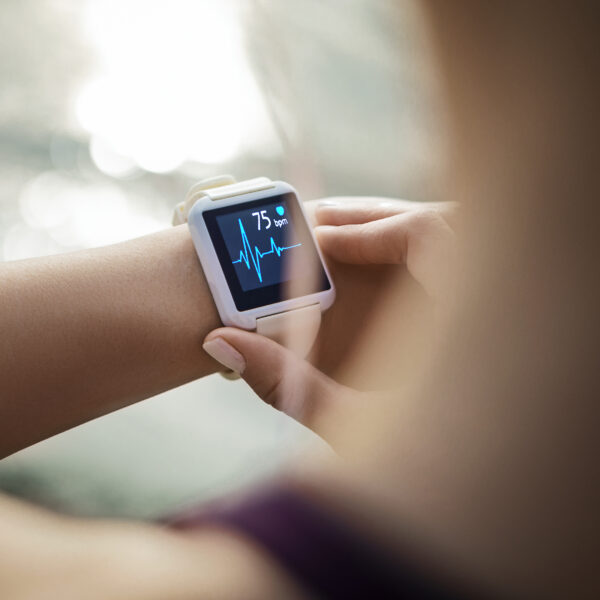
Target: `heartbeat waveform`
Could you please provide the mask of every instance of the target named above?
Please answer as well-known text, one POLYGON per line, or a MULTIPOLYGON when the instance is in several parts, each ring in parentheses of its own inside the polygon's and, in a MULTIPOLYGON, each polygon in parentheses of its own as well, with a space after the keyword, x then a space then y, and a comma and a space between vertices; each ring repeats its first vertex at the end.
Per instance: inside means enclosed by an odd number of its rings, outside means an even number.
POLYGON ((244 228, 240 218, 238 219, 242 241, 242 249, 237 260, 232 261, 233 264, 244 263, 249 271, 252 265, 255 270, 259 280, 262 284, 262 275, 260 263, 260 259, 269 254, 275 254, 280 257, 282 252, 302 245, 301 243, 289 246, 278 246, 272 236, 270 239, 270 250, 262 252, 255 245, 253 251, 244 228))

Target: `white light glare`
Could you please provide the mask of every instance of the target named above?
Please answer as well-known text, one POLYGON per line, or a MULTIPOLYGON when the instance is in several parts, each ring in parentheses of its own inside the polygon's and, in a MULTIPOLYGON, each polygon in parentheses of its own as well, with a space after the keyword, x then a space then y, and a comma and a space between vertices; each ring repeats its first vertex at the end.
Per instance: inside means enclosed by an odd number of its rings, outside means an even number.
POLYGON ((81 125, 93 135, 92 157, 99 168, 112 175, 120 176, 106 158, 108 153, 128 159, 147 171, 162 173, 174 170, 187 160, 205 163, 220 163, 235 157, 243 148, 243 143, 256 146, 261 151, 276 144, 276 138, 244 56, 234 3, 223 0, 207 0, 200 2, 145 0, 122 0, 118 2, 88 0, 85 29, 99 56, 100 72, 80 93, 75 104, 76 115, 81 125))

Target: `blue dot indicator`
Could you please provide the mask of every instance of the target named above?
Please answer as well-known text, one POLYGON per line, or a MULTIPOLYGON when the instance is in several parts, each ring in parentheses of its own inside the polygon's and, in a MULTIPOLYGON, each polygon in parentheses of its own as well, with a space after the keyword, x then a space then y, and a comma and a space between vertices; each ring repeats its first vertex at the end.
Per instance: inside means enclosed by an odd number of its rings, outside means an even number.
POLYGON ((280 217, 284 215, 284 207, 282 206, 278 206, 276 207, 276 211, 280 217))

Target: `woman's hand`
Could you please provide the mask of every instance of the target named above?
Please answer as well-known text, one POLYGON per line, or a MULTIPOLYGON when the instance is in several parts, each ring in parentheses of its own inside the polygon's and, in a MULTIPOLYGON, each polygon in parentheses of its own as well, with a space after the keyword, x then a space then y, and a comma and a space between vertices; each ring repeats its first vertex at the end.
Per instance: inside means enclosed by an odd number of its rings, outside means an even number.
POLYGON ((423 203, 381 198, 363 198, 333 199, 318 202, 312 209, 316 226, 315 232, 323 252, 336 261, 354 264, 404 264, 414 278, 432 298, 439 299, 444 293, 454 254, 454 233, 449 224, 457 208, 455 203, 423 203))
MULTIPOLYGON (((444 283, 453 252, 454 234, 448 222, 455 210, 455 205, 448 203, 424 205, 420 203, 373 198, 353 198, 344 200, 331 200, 307 203, 308 212, 317 226, 315 231, 321 247, 328 257, 342 263, 361 264, 405 264, 412 275, 434 299, 443 295, 444 283)), ((337 383, 316 368, 273 341, 258 334, 234 328, 225 327, 212 331, 205 339, 204 348, 207 353, 224 366, 240 374, 252 388, 264 401, 299 421, 326 439, 332 415, 339 410, 347 411, 364 394, 337 383)))
POLYGON ((227 368, 239 373, 261 399, 275 408, 285 413, 327 439, 327 426, 332 414, 362 394, 339 384, 306 361, 298 357, 291 351, 272 340, 256 333, 230 327, 213 330, 205 339, 203 348, 212 357, 227 368))

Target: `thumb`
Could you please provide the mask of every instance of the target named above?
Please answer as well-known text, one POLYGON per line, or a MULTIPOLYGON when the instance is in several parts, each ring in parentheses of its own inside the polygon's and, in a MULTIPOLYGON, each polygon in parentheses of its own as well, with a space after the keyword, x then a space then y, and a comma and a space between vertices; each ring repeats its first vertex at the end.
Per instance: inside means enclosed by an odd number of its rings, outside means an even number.
POLYGON ((262 400, 321 434, 324 415, 339 402, 339 397, 347 388, 338 384, 287 349, 270 339, 258 334, 236 328, 226 327, 215 330, 208 334, 202 347, 210 356, 226 367, 239 373, 262 400))

